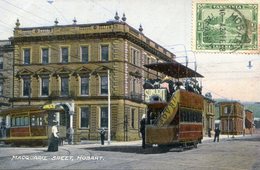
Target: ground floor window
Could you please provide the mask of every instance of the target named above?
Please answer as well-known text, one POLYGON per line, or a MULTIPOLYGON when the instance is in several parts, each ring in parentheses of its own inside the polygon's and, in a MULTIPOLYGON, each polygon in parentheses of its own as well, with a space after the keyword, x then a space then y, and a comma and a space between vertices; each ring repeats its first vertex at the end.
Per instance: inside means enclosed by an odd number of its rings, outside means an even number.
POLYGON ((103 127, 106 128, 108 127, 108 107, 101 107, 100 112, 101 110, 100 119, 100 127, 103 128, 103 127))
POLYGON ((89 108, 87 107, 82 107, 81 110, 81 118, 80 119, 81 123, 80 127, 83 128, 89 128, 89 121, 90 117, 89 108))

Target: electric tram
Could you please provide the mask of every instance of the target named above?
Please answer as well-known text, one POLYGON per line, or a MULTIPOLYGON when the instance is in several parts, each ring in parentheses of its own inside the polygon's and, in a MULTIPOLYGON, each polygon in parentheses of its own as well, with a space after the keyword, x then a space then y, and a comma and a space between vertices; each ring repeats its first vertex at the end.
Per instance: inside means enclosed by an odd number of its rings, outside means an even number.
POLYGON ((152 79, 146 80, 144 85, 145 99, 147 106, 146 118, 145 125, 140 125, 145 127, 145 146, 150 146, 155 144, 159 146, 178 146, 189 147, 187 146, 197 147, 197 144, 201 142, 203 135, 202 113, 203 111, 203 97, 201 94, 201 87, 196 79, 198 77, 204 77, 192 69, 191 69, 175 61, 174 62, 160 63, 155 63, 144 65, 147 68, 167 76, 163 79, 152 79))
POLYGON ((51 135, 51 128, 55 122, 53 121, 58 121, 58 125, 59 135, 60 140, 64 140, 66 137, 66 115, 64 110, 62 106, 51 104, 41 106, 29 106, 17 107, 4 110, 3 109, 0 113, 1 120, 6 122, 5 133, 1 136, 0 140, 7 144, 20 145, 41 145, 45 146, 48 144, 48 140, 51 135))

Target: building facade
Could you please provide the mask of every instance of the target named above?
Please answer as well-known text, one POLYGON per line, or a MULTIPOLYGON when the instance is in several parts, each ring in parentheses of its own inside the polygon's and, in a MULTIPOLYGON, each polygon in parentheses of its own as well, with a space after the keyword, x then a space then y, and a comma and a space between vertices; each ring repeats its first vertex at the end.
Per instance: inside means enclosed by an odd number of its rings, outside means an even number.
POLYGON ((116 20, 108 23, 76 25, 76 24, 60 26, 56 24, 48 27, 20 28, 20 24, 18 20, 14 33, 14 96, 12 99, 12 107, 24 105, 43 105, 47 103, 59 104, 63 106, 67 112, 67 127, 73 135, 74 142, 78 142, 82 139, 91 140, 95 140, 99 139, 99 130, 102 128, 108 128, 109 107, 110 108, 111 136, 111 140, 134 140, 139 139, 139 123, 141 116, 146 110, 146 106, 143 101, 144 93, 142 86, 145 79, 163 76, 143 67, 143 65, 155 62, 172 61, 176 56, 145 36, 142 32, 142 27, 138 30, 134 29, 123 21, 116 20))
POLYGON ((225 102, 221 102, 219 103, 220 111, 221 129, 221 133, 223 134, 232 135, 236 135, 243 134, 243 123, 244 107, 241 103, 234 101, 229 101, 225 102))
POLYGON ((206 97, 204 97, 204 103, 203 120, 203 134, 209 136, 211 136, 211 133, 214 131, 215 127, 215 107, 214 105, 215 101, 210 98, 206 97))
MULTIPOLYGON (((13 83, 13 45, 12 45, 10 40, 1 40, 0 43, 0 110, 2 110, 8 108, 10 105, 9 100, 12 96, 13 95, 12 91, 13 83)), ((1 123, 1 119, 0 121, 1 123)))
POLYGON ((253 134, 255 130, 254 121, 254 113, 251 111, 247 109, 245 111, 245 134, 253 134))

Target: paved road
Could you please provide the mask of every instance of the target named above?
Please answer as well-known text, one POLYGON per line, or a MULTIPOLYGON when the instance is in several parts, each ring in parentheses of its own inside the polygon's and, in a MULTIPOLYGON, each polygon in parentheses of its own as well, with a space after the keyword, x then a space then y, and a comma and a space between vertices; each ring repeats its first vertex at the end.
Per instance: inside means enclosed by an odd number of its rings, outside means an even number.
POLYGON ((141 142, 139 141, 123 143, 113 143, 110 145, 101 146, 96 143, 79 145, 65 145, 60 147, 58 152, 46 152, 46 148, 24 148, 0 147, 0 169, 179 169, 228 169, 260 169, 260 133, 252 136, 238 137, 227 139, 221 139, 220 143, 215 143, 210 140, 206 140, 195 149, 191 149, 181 152, 177 152, 174 150, 160 149, 156 147, 143 150, 140 146, 141 142))

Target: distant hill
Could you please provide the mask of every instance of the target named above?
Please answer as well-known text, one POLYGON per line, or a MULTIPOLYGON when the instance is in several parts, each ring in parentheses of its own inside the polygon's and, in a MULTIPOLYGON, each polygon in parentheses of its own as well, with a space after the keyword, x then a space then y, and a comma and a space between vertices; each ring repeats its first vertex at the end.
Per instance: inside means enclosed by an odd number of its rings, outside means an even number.
POLYGON ((244 102, 242 103, 245 107, 245 109, 247 109, 253 112, 254 113, 254 117, 256 117, 260 118, 260 103, 258 102, 244 102))

